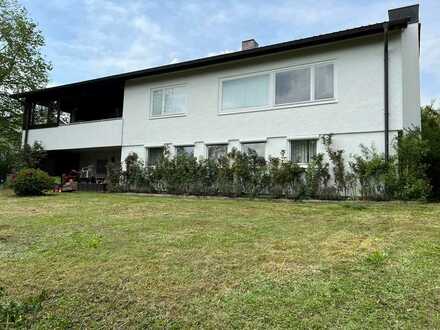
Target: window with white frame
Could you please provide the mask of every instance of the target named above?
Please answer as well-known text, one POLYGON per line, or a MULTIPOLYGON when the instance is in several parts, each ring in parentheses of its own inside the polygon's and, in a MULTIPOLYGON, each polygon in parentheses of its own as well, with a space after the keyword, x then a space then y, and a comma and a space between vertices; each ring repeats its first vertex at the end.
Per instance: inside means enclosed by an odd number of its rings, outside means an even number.
POLYGON ((176 155, 179 156, 187 156, 191 157, 194 156, 194 145, 188 145, 184 146, 176 146, 175 151, 176 149, 176 155))
POLYGON ((248 154, 251 153, 255 152, 259 157, 265 157, 266 142, 253 142, 249 143, 242 143, 243 151, 244 152, 248 154))
POLYGON ((164 147, 150 147, 152 148, 148 148, 147 157, 147 165, 150 166, 154 166, 158 164, 160 160, 164 155, 165 149, 164 147))
POLYGON ((270 74, 266 73, 266 74, 257 75, 233 79, 222 80, 222 103, 221 107, 222 111, 230 111, 249 108, 262 107, 269 105, 270 102, 269 97, 270 74))
POLYGON ((172 86, 168 87, 152 89, 151 94, 151 116, 154 117, 169 116, 186 113, 187 101, 187 90, 185 86, 172 86))
POLYGON ((227 154, 227 144, 217 144, 215 145, 207 145, 208 157, 208 159, 213 160, 217 160, 223 157, 227 154))
POLYGON ((314 89, 315 97, 314 95, 315 100, 331 99, 334 98, 334 65, 331 63, 324 64, 319 64, 315 66, 315 74, 314 89))
POLYGON ((291 160, 296 163, 305 163, 303 164, 309 163, 312 159, 317 153, 317 139, 311 139, 307 140, 291 140, 291 160))
POLYGON ((279 105, 282 104, 294 103, 311 101, 311 67, 304 68, 294 69, 291 70, 278 72, 276 73, 275 92, 275 104, 279 105))
POLYGON ((229 78, 221 80, 221 104, 220 111, 224 113, 257 110, 266 110, 271 107, 291 105, 298 105, 309 103, 327 101, 335 99, 335 65, 331 62, 323 62, 319 63, 283 69, 274 70, 253 75, 234 78, 229 78))

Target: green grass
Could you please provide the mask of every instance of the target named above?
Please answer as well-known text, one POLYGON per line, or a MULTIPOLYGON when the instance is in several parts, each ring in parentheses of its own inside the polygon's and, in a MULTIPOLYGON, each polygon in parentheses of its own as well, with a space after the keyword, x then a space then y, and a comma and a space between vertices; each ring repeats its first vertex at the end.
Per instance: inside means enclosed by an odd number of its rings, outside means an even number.
POLYGON ((0 286, 4 288, 9 300, 21 302, 43 295, 44 299, 30 315, 24 315, 35 328, 250 328, 378 328, 440 328, 440 205, 413 203, 306 203, 218 199, 155 197, 115 194, 74 193, 32 198, 17 198, 7 191, 0 193, 0 286))

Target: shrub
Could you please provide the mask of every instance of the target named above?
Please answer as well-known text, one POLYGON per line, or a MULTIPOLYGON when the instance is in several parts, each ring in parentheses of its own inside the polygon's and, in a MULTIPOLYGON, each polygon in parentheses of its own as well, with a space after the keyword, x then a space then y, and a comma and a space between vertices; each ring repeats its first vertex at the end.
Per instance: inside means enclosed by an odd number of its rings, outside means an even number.
POLYGON ((394 165, 393 167, 394 159, 391 158, 389 162, 386 162, 383 154, 378 153, 374 147, 369 148, 361 144, 361 155, 357 155, 353 156, 353 160, 349 162, 350 167, 358 182, 360 187, 360 195, 362 199, 381 200, 387 198, 386 183, 390 183, 390 178, 394 178, 394 165))
POLYGON ((432 188, 429 198, 433 199, 440 200, 440 109, 435 109, 432 104, 422 108, 422 127, 421 132, 422 140, 427 144, 427 151, 423 161, 426 166, 426 175, 432 188))
POLYGON ((346 196, 350 180, 346 171, 344 157, 344 150, 335 150, 332 146, 332 134, 328 134, 321 137, 322 142, 325 147, 328 156, 332 164, 333 179, 334 179, 336 189, 338 194, 341 195, 346 196))
POLYGON ((328 135, 321 137, 331 164, 326 159, 323 153, 316 155, 305 169, 286 159, 284 151, 279 158, 272 158, 268 161, 253 152, 243 153, 234 149, 229 153, 217 160, 197 160, 194 156, 182 155, 170 157, 168 150, 155 166, 145 167, 136 154, 129 155, 125 160, 125 171, 119 163, 109 167, 107 179, 110 191, 156 192, 161 193, 202 195, 247 196, 255 197, 264 195, 276 198, 293 198, 340 199, 349 197, 376 200, 393 199, 425 199, 429 191, 429 186, 425 173, 426 166, 423 162, 426 152, 426 144, 421 138, 420 130, 409 130, 402 134, 395 145, 396 156, 392 156, 389 161, 385 161, 384 155, 373 148, 361 147, 361 154, 353 156, 348 167, 344 157, 344 151, 335 149, 332 145, 332 136, 328 135))
POLYGON ((317 154, 308 165, 305 174, 305 193, 306 197, 313 198, 324 198, 328 195, 329 179, 330 181, 329 164, 324 161, 324 154, 317 154))
POLYGON ((137 153, 132 153, 126 157, 125 162, 125 172, 121 172, 123 181, 125 182, 125 190, 129 191, 144 192, 151 192, 152 188, 150 182, 147 170, 145 169, 144 162, 139 159, 137 153))
POLYGON ((426 199, 429 195, 431 188, 427 175, 427 171, 428 165, 425 161, 429 151, 428 143, 423 139, 419 128, 405 130, 402 134, 399 135, 394 147, 397 151, 397 160, 398 177, 397 184, 395 188, 394 198, 405 200, 426 199))
POLYGON ((49 176, 46 172, 38 169, 24 169, 18 172, 13 182, 12 186, 16 195, 21 196, 32 196, 43 195, 45 191, 49 190, 53 188, 55 182, 53 178, 49 176))
POLYGON ((118 192, 123 191, 121 183, 122 183, 123 173, 122 167, 120 162, 111 162, 106 165, 107 174, 106 178, 107 190, 111 192, 118 192))
POLYGON ((282 151, 281 158, 271 158, 268 162, 270 183, 269 188, 272 197, 279 198, 279 197, 296 198, 300 197, 302 185, 302 176, 305 170, 298 165, 286 159, 285 155, 285 151, 282 151))

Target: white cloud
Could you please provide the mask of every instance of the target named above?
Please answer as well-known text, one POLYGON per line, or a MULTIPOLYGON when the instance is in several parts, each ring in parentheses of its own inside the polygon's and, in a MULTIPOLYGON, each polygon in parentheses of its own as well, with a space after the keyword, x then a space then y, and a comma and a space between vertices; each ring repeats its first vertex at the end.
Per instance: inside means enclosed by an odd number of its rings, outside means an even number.
POLYGON ((135 70, 160 64, 177 56, 173 52, 167 52, 174 43, 178 43, 171 34, 167 32, 156 22, 144 14, 148 6, 142 1, 132 1, 120 4, 112 1, 96 0, 84 0, 84 16, 78 23, 74 37, 70 40, 48 40, 52 47, 50 55, 57 69, 71 71, 75 70, 82 79, 87 79, 105 75, 135 70))
MULTIPOLYGON (((41 16, 38 21, 49 26, 45 32, 47 39, 47 55, 54 65, 54 77, 56 81, 65 83, 170 63, 175 63, 189 59, 228 53, 239 49, 242 40, 254 38, 262 45, 304 37, 386 20, 388 9, 414 3, 413 0, 394 0, 386 1, 372 0, 367 2, 334 0, 318 2, 314 0, 275 0, 267 1, 245 0, 241 1, 229 0, 216 1, 196 0, 177 1, 141 0, 46 0, 41 2, 41 16)), ((423 92, 421 97, 425 103, 432 98, 440 98, 440 35, 437 14, 440 10, 440 0, 425 0, 421 3, 422 25, 421 55, 423 92)), ((21 0, 32 5, 35 0, 21 0)))

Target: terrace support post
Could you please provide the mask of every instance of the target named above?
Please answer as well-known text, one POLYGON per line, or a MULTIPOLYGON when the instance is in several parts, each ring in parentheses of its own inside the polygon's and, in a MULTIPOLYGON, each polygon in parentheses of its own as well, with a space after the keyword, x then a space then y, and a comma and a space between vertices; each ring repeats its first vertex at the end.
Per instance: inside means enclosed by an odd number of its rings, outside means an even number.
POLYGON ((24 145, 28 144, 28 140, 29 130, 31 119, 31 111, 32 103, 27 100, 26 99, 24 103, 23 120, 24 140, 23 145, 24 145))

